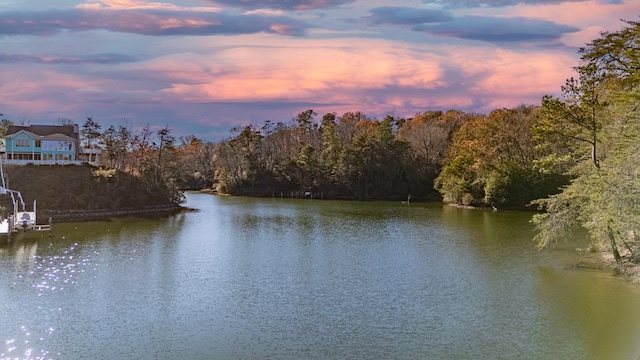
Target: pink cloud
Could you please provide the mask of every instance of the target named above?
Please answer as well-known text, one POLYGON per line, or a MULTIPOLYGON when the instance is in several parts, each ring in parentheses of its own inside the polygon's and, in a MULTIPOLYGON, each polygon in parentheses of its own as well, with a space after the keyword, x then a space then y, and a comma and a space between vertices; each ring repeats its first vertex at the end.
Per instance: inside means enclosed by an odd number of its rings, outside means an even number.
POLYGON ((142 0, 102 0, 98 1, 90 0, 75 6, 75 8, 97 10, 157 10, 180 11, 218 12, 222 10, 217 7, 186 7, 164 2, 153 2, 142 0))
POLYGON ((401 55, 399 50, 394 54, 380 50, 374 46, 350 48, 317 45, 313 47, 275 47, 268 50, 266 56, 264 49, 252 47, 230 49, 216 55, 211 61, 220 73, 205 78, 206 74, 195 75, 195 79, 208 79, 204 82, 175 84, 164 92, 184 95, 189 94, 189 99, 205 101, 242 101, 253 99, 264 101, 278 99, 288 99, 294 101, 317 101, 320 93, 324 102, 341 102, 347 100, 346 92, 369 88, 382 88, 389 83, 399 86, 415 86, 433 87, 441 72, 436 64, 406 55, 401 55))
POLYGON ((391 42, 359 39, 356 46, 353 39, 329 40, 276 40, 265 36, 262 47, 247 44, 214 52, 208 55, 184 54, 157 59, 150 64, 139 65, 166 76, 169 85, 160 91, 163 98, 179 98, 187 102, 295 101, 328 104, 349 104, 351 110, 372 109, 400 109, 404 106, 437 108, 470 107, 479 101, 485 104, 482 110, 489 111, 495 107, 514 106, 524 103, 538 102, 543 94, 554 92, 572 72, 577 56, 558 50, 519 51, 486 47, 452 47, 447 45, 403 46, 391 42), (460 79, 448 78, 447 69, 460 74, 460 79), (446 89, 459 89, 458 94, 446 89), (398 94, 392 89, 405 89, 398 94))
POLYGON ((581 28, 580 32, 564 34, 562 39, 567 46, 579 47, 592 40, 599 37, 602 31, 615 31, 623 26, 619 19, 632 20, 636 20, 638 15, 639 6, 637 0, 628 0, 617 2, 606 3, 599 0, 593 0, 581 2, 567 2, 549 5, 534 5, 511 7, 505 9, 504 12, 510 16, 524 16, 540 18, 567 25, 571 25, 581 28))
POLYGON ((495 99, 519 97, 525 97, 532 93, 537 94, 556 90, 563 83, 564 79, 572 75, 572 67, 576 65, 576 57, 560 51, 537 52, 527 52, 521 53, 501 49, 494 50, 492 54, 487 51, 480 55, 491 56, 478 65, 462 66, 474 72, 482 71, 487 75, 473 87, 479 96, 482 92, 494 94, 495 99))

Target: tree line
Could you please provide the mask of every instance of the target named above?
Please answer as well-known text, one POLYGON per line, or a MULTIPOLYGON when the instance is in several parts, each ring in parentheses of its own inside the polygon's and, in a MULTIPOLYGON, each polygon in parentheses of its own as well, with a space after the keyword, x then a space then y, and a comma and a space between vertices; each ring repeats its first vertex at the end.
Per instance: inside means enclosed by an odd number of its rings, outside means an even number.
POLYGON ((234 129, 232 138, 217 144, 215 155, 216 175, 216 189, 220 192, 237 194, 270 195, 298 191, 335 198, 367 199, 372 198, 400 198, 413 194, 418 197, 433 198, 437 195, 433 188, 433 180, 441 167, 445 153, 454 133, 467 119, 478 115, 468 114, 453 110, 446 112, 437 111, 420 114, 411 119, 398 119, 388 116, 382 120, 372 119, 361 112, 348 112, 340 116, 333 113, 326 113, 320 117, 312 110, 305 110, 287 123, 266 121, 261 128, 251 125, 234 129))
POLYGON ((329 112, 320 117, 312 110, 303 111, 288 123, 267 121, 261 128, 251 125, 235 129, 232 137, 217 144, 215 154, 216 188, 219 192, 235 194, 269 195, 299 191, 336 198, 367 199, 404 199, 411 195, 415 198, 436 199, 467 206, 524 208, 533 200, 559 192, 559 186, 567 184, 570 178, 566 166, 545 164, 565 146, 563 142, 550 142, 535 129, 543 125, 543 111, 541 106, 521 106, 511 109, 497 109, 488 114, 468 113, 455 110, 422 112, 409 119, 388 116, 381 120, 370 118, 360 112, 348 112, 340 116, 329 112))

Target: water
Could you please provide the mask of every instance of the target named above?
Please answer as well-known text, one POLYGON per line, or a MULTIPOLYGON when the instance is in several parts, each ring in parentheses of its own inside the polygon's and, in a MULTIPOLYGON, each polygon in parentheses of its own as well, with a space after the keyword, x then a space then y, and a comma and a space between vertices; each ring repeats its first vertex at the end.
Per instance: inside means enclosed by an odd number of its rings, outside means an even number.
POLYGON ((102 222, 55 224, 55 238, 43 236, 0 249, 0 359, 482 359, 637 359, 640 352, 640 289, 606 272, 567 270, 566 265, 586 260, 569 250, 576 244, 568 244, 552 251, 538 252, 531 241, 533 230, 527 213, 474 211, 444 207, 439 204, 414 204, 217 197, 203 194, 188 194, 188 205, 199 210, 161 219, 122 219, 102 222))

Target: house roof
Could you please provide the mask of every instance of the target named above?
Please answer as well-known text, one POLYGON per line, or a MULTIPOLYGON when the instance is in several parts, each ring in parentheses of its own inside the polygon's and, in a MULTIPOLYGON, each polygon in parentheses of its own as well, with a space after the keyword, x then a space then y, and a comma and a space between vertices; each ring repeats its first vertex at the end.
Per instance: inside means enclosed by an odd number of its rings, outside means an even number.
POLYGON ((42 139, 45 140, 75 140, 75 139, 66 135, 58 133, 49 135, 45 136, 42 136, 42 139))
POLYGON ((55 134, 59 134, 74 139, 78 137, 77 129, 76 125, 36 125, 24 126, 12 125, 8 127, 5 137, 11 137, 21 131, 24 131, 34 135, 44 137, 48 137, 55 134))

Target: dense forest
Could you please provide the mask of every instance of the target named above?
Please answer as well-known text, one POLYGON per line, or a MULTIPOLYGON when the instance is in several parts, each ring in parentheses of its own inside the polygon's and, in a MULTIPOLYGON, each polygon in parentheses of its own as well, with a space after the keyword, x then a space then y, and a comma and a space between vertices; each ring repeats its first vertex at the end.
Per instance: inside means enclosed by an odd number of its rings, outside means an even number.
POLYGON ((396 119, 389 116, 382 120, 371 119, 361 112, 348 113, 338 116, 334 113, 324 114, 320 120, 313 110, 306 110, 288 123, 275 123, 267 122, 259 129, 251 125, 236 130, 232 138, 219 144, 216 149, 216 189, 220 192, 240 194, 268 195, 303 191, 313 195, 334 198, 368 199, 373 198, 406 198, 410 193, 416 197, 433 198, 438 195, 433 189, 433 181, 439 172, 446 152, 453 136, 464 122, 474 116, 456 111, 423 113, 411 119, 396 119))
MULTIPOLYGON (((632 260, 640 253, 639 225, 640 171, 640 153, 637 143, 640 138, 640 91, 640 22, 625 21, 620 31, 603 34, 580 50, 580 61, 575 68, 576 77, 565 80, 559 97, 545 96, 540 104, 498 109, 486 114, 457 111, 427 111, 408 118, 388 116, 382 119, 373 118, 360 111, 338 114, 331 112, 320 115, 311 109, 303 111, 292 119, 234 128, 229 138, 216 143, 206 142, 193 135, 176 139, 168 127, 153 131, 148 125, 134 132, 125 125, 103 129, 98 122, 89 117, 81 127, 83 147, 104 149, 100 171, 116 170, 128 176, 138 177, 151 189, 178 203, 184 189, 208 189, 226 194, 264 196, 297 196, 356 199, 437 199, 463 206, 541 210, 533 217, 539 232, 536 238, 540 247, 551 246, 576 227, 586 227, 596 249, 606 247, 617 261, 632 260)), ((11 122, 5 119, 0 125, 4 127, 11 122)))
POLYGON ((415 199, 438 199, 466 205, 521 208, 534 200, 557 192, 560 185, 567 184, 568 176, 559 168, 543 169, 535 162, 552 154, 554 149, 543 146, 543 138, 535 136, 531 128, 541 122, 540 107, 522 106, 514 109, 498 109, 487 115, 460 112, 455 110, 425 112, 408 119, 388 117, 381 120, 371 119, 359 112, 340 115, 326 113, 317 121, 317 114, 311 110, 304 111, 290 122, 273 124, 267 121, 260 130, 251 125, 237 130, 232 138, 216 146, 216 187, 219 192, 239 194, 268 195, 300 191, 332 198, 370 199, 374 198, 405 199, 410 195, 415 199))

